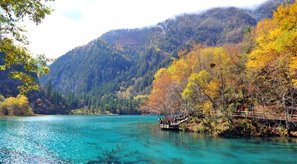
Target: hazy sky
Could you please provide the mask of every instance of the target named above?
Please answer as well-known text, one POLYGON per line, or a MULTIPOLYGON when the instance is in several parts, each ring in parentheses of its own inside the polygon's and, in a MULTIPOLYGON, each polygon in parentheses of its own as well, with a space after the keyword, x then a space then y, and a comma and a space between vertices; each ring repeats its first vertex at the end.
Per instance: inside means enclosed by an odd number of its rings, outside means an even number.
POLYGON ((83 45, 96 38, 108 31, 113 29, 128 28, 136 28, 154 25, 162 21, 184 13, 198 13, 207 9, 215 7, 224 7, 229 6, 249 8, 254 7, 264 2, 266 0, 206 0, 126 0, 57 0, 52 5, 54 12, 44 20, 42 24, 36 26, 32 24, 27 24, 28 33, 27 34, 31 43, 29 48, 33 54, 44 54, 48 57, 52 58, 56 58, 64 54, 68 51, 78 46, 83 45))

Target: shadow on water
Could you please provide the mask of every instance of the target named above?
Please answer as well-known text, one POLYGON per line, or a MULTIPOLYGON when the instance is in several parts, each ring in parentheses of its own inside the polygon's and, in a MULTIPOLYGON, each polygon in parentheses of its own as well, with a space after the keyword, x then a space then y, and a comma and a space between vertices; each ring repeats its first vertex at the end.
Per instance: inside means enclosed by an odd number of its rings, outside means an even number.
POLYGON ((118 129, 120 133, 127 138, 124 140, 128 142, 116 144, 112 149, 106 149, 102 151, 100 156, 97 157, 97 159, 90 160, 86 163, 93 164, 99 164, 108 163, 119 164, 125 163, 129 164, 138 163, 184 163, 182 159, 178 158, 170 157, 172 158, 166 158, 166 155, 163 155, 164 151, 169 151, 171 146, 175 147, 179 147, 182 149, 190 149, 191 147, 184 140, 184 135, 187 135, 183 132, 177 132, 163 131, 158 128, 154 123, 140 123, 136 124, 131 124, 125 128, 118 129), (161 159, 157 156, 163 156, 161 159), (169 145, 170 147, 163 147, 169 145), (153 158, 157 157, 159 158, 153 158))
POLYGON ((189 135, 188 134, 184 132, 180 131, 165 131, 160 129, 156 124, 148 123, 144 123, 142 124, 137 124, 136 129, 131 132, 129 132, 129 137, 138 139, 138 143, 139 142, 145 146, 152 146, 168 142, 173 145, 178 147, 189 148, 191 147, 185 142, 185 136, 189 135))
POLYGON ((152 163, 152 161, 143 157, 143 155, 138 151, 128 151, 123 148, 123 146, 116 145, 116 147, 110 150, 105 150, 102 154, 102 155, 97 158, 99 159, 89 161, 86 163, 91 164, 120 164, 125 163, 125 164, 144 163, 152 163))

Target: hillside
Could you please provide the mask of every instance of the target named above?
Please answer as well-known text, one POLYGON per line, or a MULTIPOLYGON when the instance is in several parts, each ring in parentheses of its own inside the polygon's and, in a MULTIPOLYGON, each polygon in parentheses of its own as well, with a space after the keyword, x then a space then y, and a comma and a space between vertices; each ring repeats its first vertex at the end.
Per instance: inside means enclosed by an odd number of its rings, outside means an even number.
POLYGON ((160 127, 168 130, 173 129, 177 130, 194 131, 200 133, 208 133, 215 136, 264 136, 287 136, 294 135, 291 131, 297 131, 297 65, 296 50, 297 34, 297 3, 290 5, 279 6, 272 19, 264 19, 258 22, 256 27, 239 43, 220 46, 205 46, 197 45, 192 48, 189 53, 182 56, 166 68, 162 68, 157 71, 152 86, 152 90, 146 102, 142 105, 142 109, 150 113, 155 113, 163 116, 160 121, 160 127))
MULTIPOLYGON (((149 93, 154 74, 160 68, 168 66, 174 58, 178 58, 178 51, 185 49, 195 43, 211 46, 222 45, 228 43, 236 43, 242 40, 245 31, 251 27, 255 26, 257 22, 263 18, 271 16, 277 5, 282 1, 279 0, 275 1, 269 1, 254 10, 237 9, 232 7, 228 8, 218 8, 212 9, 200 14, 190 14, 178 16, 174 19, 169 19, 160 23, 153 27, 140 29, 134 29, 114 30, 106 33, 97 39, 92 41, 86 45, 74 49, 59 58, 50 66, 51 72, 39 80, 44 87, 50 82, 54 89, 58 90, 65 95, 72 93, 81 98, 84 105, 92 108, 101 106, 112 100, 112 104, 117 104, 118 99, 125 99, 132 100, 136 95, 149 93)), ((114 107, 105 108, 109 110, 114 107)))

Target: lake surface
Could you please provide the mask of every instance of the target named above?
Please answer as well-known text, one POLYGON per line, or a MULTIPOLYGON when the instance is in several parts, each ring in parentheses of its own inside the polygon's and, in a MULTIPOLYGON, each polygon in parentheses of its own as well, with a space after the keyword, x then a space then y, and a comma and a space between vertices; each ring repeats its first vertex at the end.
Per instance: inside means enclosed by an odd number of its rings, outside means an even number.
POLYGON ((297 146, 296 142, 266 140, 256 139, 231 139, 213 138, 202 135, 189 133, 162 131, 156 127, 156 122, 157 118, 154 116, 38 116, 34 117, 0 118, 0 163, 163 163, 269 163, 297 163, 297 146))

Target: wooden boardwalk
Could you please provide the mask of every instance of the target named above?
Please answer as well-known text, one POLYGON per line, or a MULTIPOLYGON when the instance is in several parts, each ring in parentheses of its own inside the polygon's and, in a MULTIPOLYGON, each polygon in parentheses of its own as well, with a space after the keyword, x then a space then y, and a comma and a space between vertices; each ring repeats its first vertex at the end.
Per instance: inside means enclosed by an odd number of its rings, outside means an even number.
POLYGON ((187 121, 190 118, 187 116, 182 116, 184 117, 176 118, 178 117, 168 118, 164 118, 159 120, 159 127, 163 130, 180 130, 179 127, 179 125, 187 121))
MULTIPOLYGON (((268 125, 274 124, 286 126, 286 119, 288 122, 290 130, 291 129, 297 130, 297 113, 288 116, 287 119, 285 113, 281 113, 263 112, 258 110, 256 111, 242 111, 233 113, 232 117, 235 118, 246 118, 248 119, 260 121, 260 122, 270 124, 268 125)), ((190 118, 190 116, 179 116, 177 117, 173 116, 175 117, 166 118, 166 117, 159 120, 159 127, 163 130, 180 130, 179 125, 183 123, 188 121, 190 118)))
MULTIPOLYGON (((286 117, 285 113, 278 114, 274 113, 276 114, 260 112, 245 111, 241 111, 243 112, 235 112, 233 115, 233 117, 240 118, 247 118, 254 119, 269 120, 282 121, 286 121, 286 117)), ((288 122, 292 122, 297 123, 297 114, 293 114, 292 116, 288 116, 288 122)))
POLYGON ((236 118, 244 118, 256 120, 270 124, 268 125, 274 124, 286 126, 287 122, 288 124, 288 129, 295 130, 297 130, 297 115, 296 113, 286 116, 286 114, 284 113, 262 112, 244 111, 240 111, 242 112, 237 112, 233 114, 233 117, 236 118), (286 118, 287 117, 287 120, 286 118))

